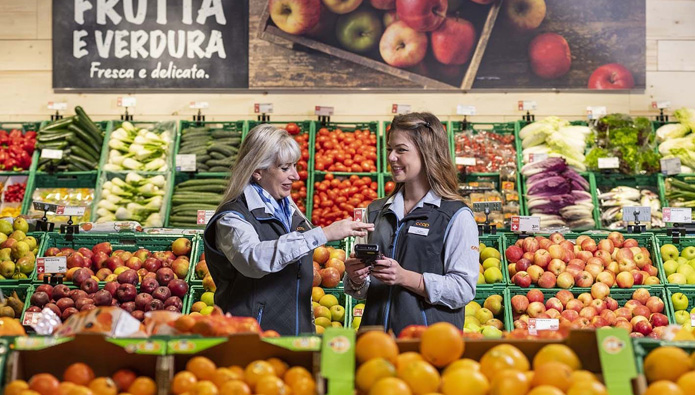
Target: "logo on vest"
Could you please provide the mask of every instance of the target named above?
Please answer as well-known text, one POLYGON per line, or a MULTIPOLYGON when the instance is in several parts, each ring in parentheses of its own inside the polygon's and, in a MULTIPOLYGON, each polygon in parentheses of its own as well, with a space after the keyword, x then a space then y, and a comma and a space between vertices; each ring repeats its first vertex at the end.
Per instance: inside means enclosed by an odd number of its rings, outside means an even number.
POLYGON ((295 229, 298 231, 306 231, 306 230, 303 226, 299 226, 295 229))
POLYGON ((417 222, 416 221, 415 226, 424 227, 428 228, 430 226, 429 223, 423 222, 417 222))

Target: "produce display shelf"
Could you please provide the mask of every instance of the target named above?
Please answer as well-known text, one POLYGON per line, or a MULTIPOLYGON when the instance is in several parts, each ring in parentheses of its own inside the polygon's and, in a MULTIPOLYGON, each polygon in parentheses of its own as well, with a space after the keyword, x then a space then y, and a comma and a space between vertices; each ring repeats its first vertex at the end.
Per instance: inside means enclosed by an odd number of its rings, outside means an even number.
MULTIPOLYGON (((695 173, 691 174, 680 174, 676 175, 666 176, 662 174, 658 174, 658 191, 662 208, 665 207, 672 207, 666 195, 666 178, 674 178, 687 183, 691 185, 695 185, 695 173)), ((692 218, 695 223, 695 214, 692 218)))
MULTIPOLYGON (((468 122, 466 130, 463 130, 463 121, 451 121, 448 135, 449 137, 449 143, 452 154, 452 158, 456 159, 456 135, 466 132, 470 132, 474 135, 484 132, 491 132, 503 135, 515 135, 517 121, 511 122, 468 122)), ((517 150, 516 143, 516 135, 513 143, 515 151, 517 150)))
MULTIPOLYGON (((181 183, 189 180, 208 179, 226 179, 230 175, 227 173, 203 173, 181 172, 174 172, 173 176, 170 174, 167 181, 169 185, 168 188, 171 192, 168 196, 168 201, 166 199, 164 225, 166 227, 175 227, 170 224, 170 217, 173 205, 172 201, 176 190, 176 186, 181 183)), ((194 224, 190 224, 187 228, 205 228, 205 224, 198 225, 194 224)), ((220 194, 220 201, 224 195, 220 194)), ((196 203, 195 201, 190 203, 196 203)))
MULTIPOLYGON (((178 133, 176 133, 173 156, 173 164, 172 168, 176 173, 180 173, 176 169, 176 158, 179 153, 183 133, 187 128, 200 127, 214 128, 214 130, 236 131, 241 133, 242 142, 247 132, 247 121, 201 121, 201 122, 186 120, 180 120, 178 126, 178 133)), ((196 171, 196 174, 207 176, 227 176, 229 172, 218 172, 196 171)))
POLYGON ((336 288, 322 288, 326 295, 331 295, 335 296, 338 300, 338 304, 345 309, 345 313, 342 324, 343 327, 350 327, 352 320, 352 310, 354 305, 354 301, 352 297, 344 293, 342 287, 340 289, 336 288))
MULTIPOLYGON (((655 236, 656 248, 658 250, 657 259, 658 269, 663 272, 664 277, 667 281, 666 273, 664 267, 664 263, 666 260, 661 253, 661 247, 666 244, 672 244, 678 248, 679 254, 686 247, 695 246, 695 237, 690 236, 688 237, 679 237, 675 238, 664 234, 655 236)), ((671 284, 667 282, 665 284, 670 287, 675 286, 685 289, 689 289, 695 292, 695 284, 671 284)))
POLYGON ((331 122, 323 124, 317 121, 313 121, 312 138, 310 139, 309 154, 312 164, 310 169, 314 170, 316 174, 329 173, 340 174, 341 172, 321 171, 315 169, 316 159, 316 141, 321 129, 326 128, 331 131, 332 131, 339 127, 343 132, 350 133, 356 130, 369 130, 371 134, 377 135, 376 144, 376 157, 374 161, 376 168, 376 172, 360 172, 356 173, 348 172, 342 172, 346 174, 371 175, 380 173, 381 171, 382 164, 379 157, 381 150, 382 140, 378 132, 378 122, 375 121, 350 123, 348 122, 331 122))
POLYGON ((512 331, 514 328, 511 313, 509 315, 507 310, 511 307, 510 297, 505 287, 500 287, 482 288, 478 286, 473 301, 477 303, 482 307, 483 307, 485 300, 492 295, 498 295, 502 296, 502 311, 496 318, 503 322, 504 326, 503 331, 512 331))
MULTIPOLYGON (((71 248, 77 251, 79 248, 84 247, 90 249, 96 245, 103 242, 110 242, 113 251, 122 250, 130 252, 134 252, 140 249, 147 249, 153 252, 170 250, 172 242, 181 237, 191 240, 191 250, 189 254, 190 261, 192 261, 199 248, 200 238, 198 235, 153 235, 141 233, 81 233, 72 235, 72 240, 67 240, 66 235, 53 232, 48 234, 41 246, 38 257, 44 257, 46 250, 53 247, 60 248, 71 248)), ((187 280, 190 276, 193 266, 189 265, 189 275, 183 280, 187 280)), ((31 281, 38 282, 42 282, 33 276, 31 281)), ((65 281, 66 284, 72 284, 72 282, 65 281)), ((100 286, 104 283, 100 281, 100 286)))
MULTIPOLYGON (((119 178, 125 181, 126 177, 129 172, 117 172, 103 171, 97 180, 91 214, 91 221, 95 223, 98 219, 97 214, 97 206, 101 199, 104 183, 115 178, 119 178)), ((165 185, 165 189, 163 197, 163 207, 161 207, 159 212, 162 217, 162 222, 166 221, 165 215, 166 209, 164 206, 171 201, 171 195, 173 192, 173 177, 171 177, 171 171, 163 172, 140 172, 135 173, 143 177, 148 178, 160 175, 164 176, 167 180, 165 185)))
POLYGON ((685 350, 688 354, 692 354, 695 350, 695 342, 689 341, 667 341, 648 338, 638 338, 632 340, 633 345, 635 362, 638 374, 644 374, 644 360, 650 352, 657 348, 667 346, 674 346, 685 350))
MULTIPOLYGON (((41 188, 54 188, 52 189, 64 188, 68 189, 73 188, 83 188, 94 189, 94 199, 89 205, 90 208, 95 205, 97 192, 96 185, 100 171, 91 171, 87 172, 71 172, 50 174, 48 173, 38 172, 29 177, 29 181, 26 188, 25 197, 22 204, 22 215, 27 215, 33 208, 33 194, 36 189, 41 188)), ((47 204, 52 202, 43 202, 47 204)))
MULTIPOLYGON (((166 130, 160 129, 151 129, 157 127, 172 126, 168 129, 171 133, 171 142, 168 149, 166 162, 168 170, 163 173, 168 173, 175 169, 174 164, 174 157, 178 147, 178 141, 180 132, 178 128, 178 122, 174 121, 127 121, 138 128, 150 128, 154 133, 159 134, 163 133, 166 130)), ((112 121, 104 140, 104 149, 102 149, 102 167, 107 163, 111 149, 108 145, 112 133, 120 127, 124 121, 112 121)), ((113 171, 111 172, 125 174, 132 171, 130 170, 124 170, 120 171, 113 171)), ((140 174, 145 173, 157 173, 133 170, 135 172, 140 174)))
MULTIPOLYGON (((459 183, 463 182, 467 183, 471 186, 476 186, 481 182, 493 184, 495 190, 501 193, 502 189, 501 188, 503 183, 499 173, 458 173, 459 183)), ((521 175, 517 172, 514 189, 516 190, 518 198, 518 212, 516 215, 521 215, 525 212, 523 208, 524 200, 522 193, 521 175)), ((502 213, 504 218, 503 226, 496 229, 501 230, 508 230, 510 226, 504 226, 511 222, 511 217, 515 214, 509 213, 507 216, 504 212, 504 204, 502 213)), ((478 214, 482 213, 481 219, 484 219, 484 213, 478 211, 478 214)), ((481 224, 485 222, 477 222, 481 224)), ((473 208, 471 204, 471 209, 473 208)))
MULTIPOLYGON (((29 306, 29 300, 34 288, 32 284, 28 284, 8 285, 3 280, 0 284, 0 290, 5 298, 6 298, 12 295, 13 291, 16 291, 19 298, 24 304, 22 311, 20 316, 15 318, 19 319, 21 324, 24 314, 29 306)), ((0 385, 2 382, 0 379, 0 385)))
POLYGON ((665 301, 665 310, 671 324, 676 324, 675 318, 676 309, 673 303, 672 296, 677 293, 682 293, 687 297, 688 303, 686 310, 688 314, 687 322, 691 323, 691 316, 690 312, 695 309, 695 286, 691 285, 687 286, 674 284, 668 284, 665 288, 668 302, 665 301))
MULTIPOLYGON (((34 268, 30 274, 27 274, 27 279, 10 279, 0 280, 0 286, 16 286, 30 284, 32 283, 32 279, 36 277, 37 269, 37 265, 35 261, 34 268)), ((35 257, 39 257, 44 244, 49 233, 43 232, 28 232, 26 236, 30 236, 36 238, 37 245, 39 252, 35 257)), ((15 262, 14 258, 12 261, 15 262)))
MULTIPOLYGON (((34 122, 26 121, 0 121, 0 130, 5 130, 9 132, 13 129, 21 129, 23 133, 30 131, 38 132, 43 122, 39 121, 34 122)), ((32 162, 30 168, 25 170, 19 171, 8 171, 0 170, 0 176, 29 175, 30 175, 31 171, 36 167, 38 156, 35 149, 35 151, 32 155, 32 162)))
MULTIPOLYGON (((592 195, 592 202, 594 206, 593 214, 594 226, 587 228, 580 228, 572 229, 572 231, 583 230, 588 230, 597 229, 600 224, 600 218, 598 214, 596 196, 595 192, 597 188, 596 187, 596 182, 594 174, 590 172, 581 172, 577 173, 589 182, 589 189, 590 190, 586 191, 592 195)), ((527 193, 528 189, 526 181, 527 181, 527 176, 521 176, 522 182, 523 200, 520 195, 520 197, 523 201, 522 208, 523 215, 531 215, 528 205, 528 200, 527 193)))
MULTIPOLYGON (((625 228, 617 228, 613 229, 608 227, 601 218, 602 214, 598 197, 601 193, 605 193, 618 186, 622 186, 640 189, 646 189, 650 190, 659 196, 663 196, 659 191, 659 183, 657 174, 645 175, 627 175, 616 173, 609 173, 605 174, 599 173, 594 173, 595 187, 592 193, 595 199, 594 206, 595 215, 598 216, 597 229, 612 230, 622 230, 625 228)), ((651 228, 655 230, 660 228, 651 228)))
MULTIPOLYGON (((307 189, 307 218, 311 219, 314 212, 314 196, 316 192, 316 184, 324 180, 326 176, 327 172, 315 172, 309 176, 313 177, 309 187, 307 189)), ((383 177, 376 173, 330 173, 337 179, 344 180, 354 175, 360 178, 367 177, 371 179, 372 181, 377 183, 377 199, 384 196, 383 184, 383 177)), ((351 212, 349 216, 353 216, 351 212)), ((311 223, 314 223, 313 219, 311 223)))
MULTIPOLYGON (((649 252, 652 263, 657 267, 660 284, 652 286, 644 286, 647 287, 662 287, 666 281, 663 270, 663 266, 658 261, 659 249, 653 233, 629 234, 630 233, 618 232, 623 234, 626 239, 631 238, 635 239, 640 247, 645 247, 649 252)), ((580 233, 572 232, 564 234, 565 239, 574 242, 578 236, 585 235, 590 237, 598 243, 601 239, 606 238, 608 232, 589 232, 580 233)), ((519 239, 519 235, 515 233, 505 233, 505 249, 513 244, 519 239)), ((539 233, 529 237, 538 235, 548 237, 549 233, 539 233)), ((530 288, 535 288, 544 289, 537 286, 532 283, 530 288)), ((515 286, 510 281, 509 286, 515 286)), ((615 286, 610 289, 617 289, 615 286)), ((570 287, 570 290, 575 289, 570 287)))
POLYGON ((505 256, 506 245, 504 236, 501 232, 495 235, 485 234, 479 235, 478 241, 488 247, 492 247, 496 249, 500 252, 500 259, 501 265, 500 269, 502 273, 503 280, 501 283, 489 284, 482 283, 476 285, 476 289, 483 290, 491 290, 500 288, 504 288, 505 285, 511 283, 508 268, 508 262, 505 256))
POLYGON ((191 313, 191 308, 194 303, 200 300, 202 294, 206 292, 202 286, 192 285, 189 286, 189 290, 186 303, 183 305, 182 314, 186 315, 191 313))
MULTIPOLYGON (((532 122, 524 121, 517 121, 514 133, 515 135, 515 139, 517 158, 517 168, 520 169, 525 165, 524 160, 523 153, 522 140, 519 136, 520 131, 526 126, 532 123, 535 123, 536 121, 532 122)), ((587 122, 583 120, 574 120, 569 122, 571 126, 588 126, 587 122)), ((585 149, 585 153, 587 153, 591 146, 591 139, 587 139, 585 149)))

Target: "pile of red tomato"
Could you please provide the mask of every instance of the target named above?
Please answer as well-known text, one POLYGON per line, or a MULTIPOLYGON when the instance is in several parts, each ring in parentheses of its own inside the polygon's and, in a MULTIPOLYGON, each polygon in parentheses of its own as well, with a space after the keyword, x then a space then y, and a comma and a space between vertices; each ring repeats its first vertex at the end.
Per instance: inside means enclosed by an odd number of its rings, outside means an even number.
POLYGON ((299 144, 301 151, 301 156, 297 164, 297 170, 300 180, 292 183, 291 197, 299 209, 304 213, 306 213, 306 199, 307 193, 306 182, 308 178, 309 142, 309 133, 301 134, 301 128, 295 123, 288 123, 285 128, 293 137, 295 141, 299 144))
POLYGON ((351 172, 355 173, 364 172, 376 172, 377 150, 377 136, 367 129, 361 130, 358 129, 353 132, 345 132, 338 128, 331 131, 326 128, 321 128, 317 133, 315 147, 315 170, 319 171, 342 172, 351 172))
POLYGON ((335 178, 332 173, 327 173, 322 181, 314 182, 313 211, 312 209, 311 221, 314 225, 321 226, 329 225, 335 221, 347 218, 352 218, 355 208, 364 208, 377 198, 377 194, 378 186, 377 182, 368 177, 360 177, 356 175, 352 175, 348 178, 335 178))

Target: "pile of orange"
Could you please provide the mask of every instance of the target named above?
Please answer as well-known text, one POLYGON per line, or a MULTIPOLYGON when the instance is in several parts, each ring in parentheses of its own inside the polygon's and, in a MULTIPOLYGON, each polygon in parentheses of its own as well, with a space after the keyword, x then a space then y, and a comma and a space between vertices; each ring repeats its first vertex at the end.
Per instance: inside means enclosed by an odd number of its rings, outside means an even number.
POLYGON ((655 349, 648 354, 644 360, 644 373, 648 381, 649 385, 644 395, 680 395, 695 394, 695 352, 689 355, 687 352, 680 348, 671 346, 663 346, 655 349))
POLYGON ((456 394, 479 395, 608 395, 606 388, 591 372, 582 369, 580 358, 568 347, 559 343, 543 347, 534 357, 532 367, 525 354, 512 345, 502 344, 489 349, 479 361, 463 357, 465 349, 465 343, 461 333, 455 326, 447 323, 438 323, 428 327, 422 334, 419 352, 408 352, 400 353, 397 344, 390 335, 379 331, 366 332, 359 337, 356 344, 356 355, 358 367, 356 374, 356 387, 361 394, 376 395, 452 395, 456 394))
POLYGON ((63 382, 51 374, 45 373, 37 374, 31 377, 28 382, 21 380, 14 380, 7 385, 4 390, 4 395, 84 395, 116 395, 126 393, 132 395, 154 395, 158 392, 155 381, 151 378, 142 376, 138 377, 133 371, 126 369, 117 370, 111 377, 96 377, 91 367, 83 363, 73 363, 63 372, 63 382))
POLYGON ((186 364, 185 370, 176 373, 171 383, 171 394, 240 395, 260 394, 267 395, 316 395, 316 384, 311 374, 307 369, 298 366, 292 367, 278 358, 271 358, 267 360, 257 360, 250 363, 244 368, 238 365, 227 367, 218 367, 211 359, 201 356, 197 356, 190 359, 186 364))

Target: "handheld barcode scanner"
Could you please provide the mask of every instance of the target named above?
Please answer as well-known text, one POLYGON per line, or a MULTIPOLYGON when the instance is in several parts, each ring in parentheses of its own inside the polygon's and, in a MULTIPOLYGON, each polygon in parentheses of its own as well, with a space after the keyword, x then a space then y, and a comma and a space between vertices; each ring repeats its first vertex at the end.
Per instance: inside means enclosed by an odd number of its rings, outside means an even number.
POLYGON ((355 244, 354 249, 355 257, 368 264, 373 265, 375 261, 383 257, 378 245, 374 244, 355 244))

